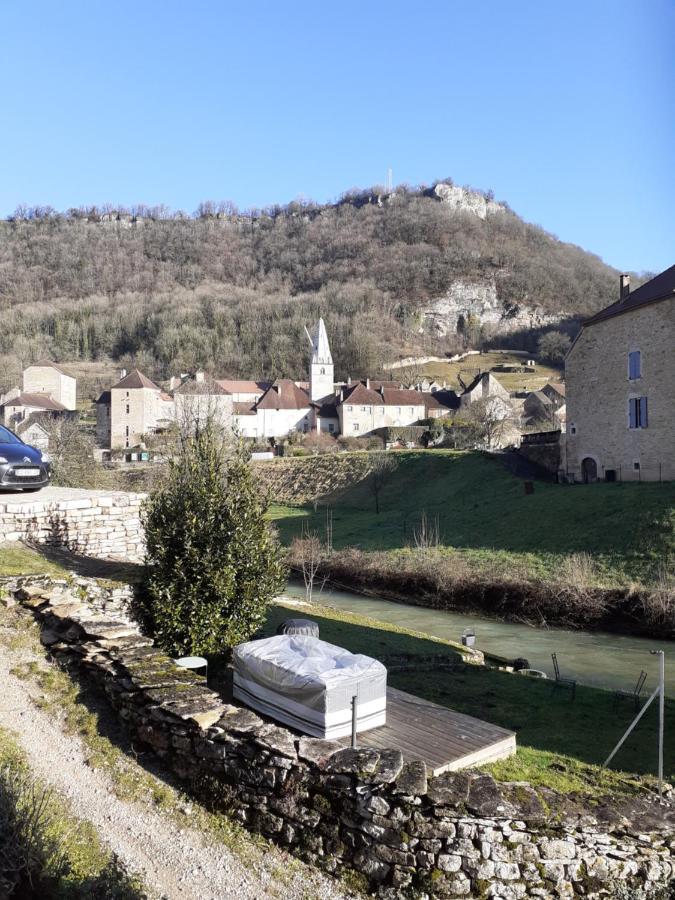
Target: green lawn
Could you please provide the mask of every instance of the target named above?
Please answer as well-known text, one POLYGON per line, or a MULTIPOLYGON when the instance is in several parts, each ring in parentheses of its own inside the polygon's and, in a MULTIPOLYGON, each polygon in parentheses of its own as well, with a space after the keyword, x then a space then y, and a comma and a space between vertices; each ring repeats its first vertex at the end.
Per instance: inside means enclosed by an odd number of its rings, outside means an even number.
MULTIPOLYGON (((633 705, 627 702, 616 706, 611 692, 579 686, 573 703, 568 691, 559 690, 552 694, 552 683, 483 667, 469 666, 456 673, 422 671, 390 674, 389 683, 393 686, 453 709, 511 729, 517 733, 518 753, 511 759, 486 767, 502 780, 525 780, 565 791, 578 790, 594 794, 609 790, 632 790, 634 774, 653 774, 656 770, 656 711, 654 703, 614 760, 616 769, 605 771, 599 768, 630 722, 633 715, 633 705)), ((388 657, 406 655, 412 659, 436 655, 453 656, 458 652, 453 645, 356 615, 318 606, 305 609, 277 604, 271 607, 264 631, 266 635, 274 634, 281 621, 293 615, 309 615, 320 624, 321 639, 386 661, 388 657)), ((666 699, 666 733, 665 778, 675 780, 675 701, 666 699)))
MULTIPOLYGON (((398 468, 382 491, 380 516, 376 515, 368 480, 354 484, 324 502, 333 509, 333 542, 336 549, 352 546, 365 550, 392 550, 410 545, 423 510, 430 520, 438 519, 442 545, 462 550, 470 561, 502 560, 505 565, 517 565, 537 577, 555 571, 562 556, 586 551, 596 559, 607 582, 650 579, 675 552, 675 482, 577 485, 571 486, 536 481, 534 493, 526 496, 522 480, 511 475, 499 461, 474 452, 417 451, 396 453, 398 468)), ((271 513, 286 543, 306 527, 324 536, 325 508, 272 506, 271 513)))
POLYGON ((20 543, 8 545, 0 545, 0 576, 11 576, 41 574, 59 577, 64 575, 66 569, 57 563, 49 560, 38 552, 28 548, 20 543))

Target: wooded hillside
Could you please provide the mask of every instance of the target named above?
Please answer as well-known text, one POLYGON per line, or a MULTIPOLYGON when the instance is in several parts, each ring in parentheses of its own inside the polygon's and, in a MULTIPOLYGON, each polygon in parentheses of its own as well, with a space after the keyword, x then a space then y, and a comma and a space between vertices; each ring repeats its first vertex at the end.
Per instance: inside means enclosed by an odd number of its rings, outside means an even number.
POLYGON ((409 350, 452 350, 461 343, 460 336, 440 339, 420 334, 420 306, 443 294, 455 278, 493 279, 504 306, 524 304, 579 317, 600 308, 613 296, 616 274, 597 257, 554 238, 539 227, 526 223, 507 208, 483 219, 468 211, 453 209, 425 190, 398 189, 393 196, 382 198, 371 192, 356 193, 331 206, 302 203, 241 214, 228 205, 202 204, 194 216, 147 208, 112 216, 109 210, 71 210, 61 215, 50 209, 22 209, 0 225, 0 305, 4 322, 0 335, 0 365, 4 380, 12 380, 24 364, 46 354, 58 361, 110 358, 125 363, 133 361, 158 378, 199 366, 214 369, 220 376, 306 376, 304 324, 324 315, 335 353, 337 377, 377 372, 382 362, 409 350))

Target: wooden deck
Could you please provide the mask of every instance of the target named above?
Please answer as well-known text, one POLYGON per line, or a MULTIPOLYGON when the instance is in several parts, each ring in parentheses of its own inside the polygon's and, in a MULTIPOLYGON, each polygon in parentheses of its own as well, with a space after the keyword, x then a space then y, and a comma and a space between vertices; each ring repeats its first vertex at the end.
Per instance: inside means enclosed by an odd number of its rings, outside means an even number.
MULTIPOLYGON (((357 735, 357 748, 400 749, 406 761, 419 760, 425 762, 430 773, 436 775, 446 771, 452 771, 509 757, 516 752, 516 738, 515 733, 467 715, 461 714, 408 693, 389 687, 387 691, 387 725, 357 735)), ((350 746, 350 737, 339 741, 346 746, 350 746)))

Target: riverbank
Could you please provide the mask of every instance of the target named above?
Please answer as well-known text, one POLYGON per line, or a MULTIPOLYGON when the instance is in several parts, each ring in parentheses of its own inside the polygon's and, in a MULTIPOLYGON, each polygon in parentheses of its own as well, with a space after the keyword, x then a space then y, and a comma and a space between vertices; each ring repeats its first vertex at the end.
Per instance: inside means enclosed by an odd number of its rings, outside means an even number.
MULTIPOLYGON (((319 624, 321 638, 355 652, 374 656, 390 667, 388 681, 394 687, 517 732, 518 751, 513 758, 485 767, 500 781, 524 781, 586 796, 632 793, 654 788, 653 774, 656 770, 656 710, 653 704, 619 752, 610 770, 600 767, 634 716, 632 703, 617 705, 611 691, 579 684, 573 702, 569 691, 552 691, 551 681, 535 679, 480 665, 442 666, 439 661, 458 660, 458 648, 448 641, 421 633, 423 622, 406 629, 377 619, 379 612, 368 614, 330 607, 330 598, 309 605, 300 600, 281 598, 269 610, 263 633, 272 636, 284 619, 300 614, 309 616, 319 624), (439 660, 430 673, 429 659, 439 660), (408 666, 397 665, 406 656, 408 666)), ((675 749, 673 742, 675 719, 675 701, 666 697, 666 780, 675 779, 675 749)))
MULTIPOLYGON (((540 627, 557 627, 603 631, 669 640, 675 639, 675 591, 669 583, 649 589, 640 585, 606 588, 590 585, 584 573, 584 559, 572 557, 562 565, 555 579, 528 579, 506 567, 487 575, 468 569, 456 555, 446 549, 420 550, 409 548, 398 551, 368 552, 350 548, 337 553, 322 556, 316 581, 327 580, 335 586, 409 605, 473 614, 540 627)), ((290 547, 289 562, 294 573, 302 579, 302 560, 301 549, 297 543, 290 547)))

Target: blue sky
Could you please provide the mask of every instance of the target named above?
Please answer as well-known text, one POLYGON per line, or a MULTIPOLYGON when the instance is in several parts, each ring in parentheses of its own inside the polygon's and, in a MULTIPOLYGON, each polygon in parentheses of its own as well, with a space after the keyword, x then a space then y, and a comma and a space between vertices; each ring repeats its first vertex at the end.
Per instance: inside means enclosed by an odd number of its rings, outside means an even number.
POLYGON ((350 187, 383 183, 390 165, 396 182, 421 183, 444 177, 493 191, 523 217, 598 254, 617 268, 658 271, 674 263, 673 212, 675 197, 675 4, 670 0, 531 0, 444 0, 329 2, 191 0, 86 0, 6 0, 0 13, 0 56, 4 65, 0 108, 0 215, 8 215, 19 203, 50 204, 59 209, 90 203, 160 203, 192 212, 203 199, 230 199, 243 207, 290 201, 300 195, 326 202, 350 187))

